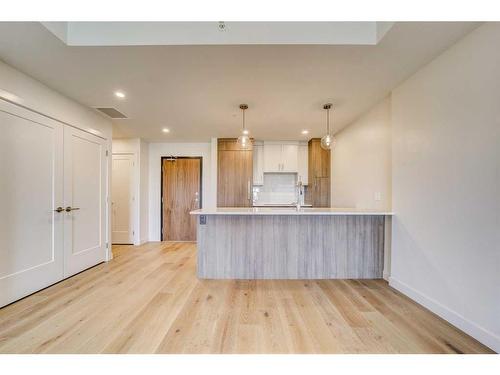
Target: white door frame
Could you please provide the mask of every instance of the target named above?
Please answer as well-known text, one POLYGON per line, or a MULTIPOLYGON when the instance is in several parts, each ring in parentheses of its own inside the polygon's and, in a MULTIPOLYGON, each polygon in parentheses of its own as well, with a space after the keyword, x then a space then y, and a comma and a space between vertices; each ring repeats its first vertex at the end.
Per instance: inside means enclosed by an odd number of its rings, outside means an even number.
MULTIPOLYGON (((111 172, 112 170, 112 160, 114 156, 127 155, 132 157, 133 161, 132 176, 131 175, 132 183, 132 193, 134 198, 133 203, 132 213, 133 239, 133 245, 140 245, 140 230, 139 204, 140 200, 138 196, 139 194, 139 168, 137 160, 137 154, 133 152, 113 152, 111 160, 111 172)), ((110 194, 110 206, 112 203, 112 198, 110 194)), ((112 180, 110 187, 111 187, 110 192, 112 191, 112 180)), ((112 242, 112 237, 110 237, 110 245, 112 242)), ((110 209, 110 215, 112 215, 112 211, 110 209)), ((111 234, 112 232, 112 225, 111 227, 111 234)), ((110 175, 112 176, 112 172, 110 175)))

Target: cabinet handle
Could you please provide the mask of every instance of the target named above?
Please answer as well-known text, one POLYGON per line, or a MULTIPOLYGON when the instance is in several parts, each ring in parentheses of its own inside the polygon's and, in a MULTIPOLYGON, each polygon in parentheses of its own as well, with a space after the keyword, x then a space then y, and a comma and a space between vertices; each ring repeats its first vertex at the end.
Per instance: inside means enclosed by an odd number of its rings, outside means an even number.
POLYGON ((66 213, 67 212, 70 212, 75 210, 79 210, 81 208, 75 207, 74 208, 69 206, 65 208, 66 213))
POLYGON ((53 211, 60 213, 61 212, 65 210, 61 207, 59 207, 53 211))

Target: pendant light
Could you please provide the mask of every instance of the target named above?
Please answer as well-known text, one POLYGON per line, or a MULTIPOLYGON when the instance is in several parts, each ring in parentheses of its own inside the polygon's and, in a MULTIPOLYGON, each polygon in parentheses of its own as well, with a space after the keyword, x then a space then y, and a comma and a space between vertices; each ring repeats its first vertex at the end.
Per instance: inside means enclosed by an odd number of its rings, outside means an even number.
POLYGON ((321 147, 326 150, 330 150, 330 149, 334 148, 336 140, 335 139, 331 134, 330 131, 330 110, 332 106, 332 103, 328 103, 323 106, 324 107, 322 108, 326 110, 327 116, 327 134, 321 138, 321 147))
POLYGON ((251 144, 250 139, 248 135, 248 130, 246 130, 245 125, 245 110, 249 108, 247 104, 240 104, 239 108, 242 110, 242 135, 238 136, 237 143, 241 149, 246 149, 250 148, 251 144))

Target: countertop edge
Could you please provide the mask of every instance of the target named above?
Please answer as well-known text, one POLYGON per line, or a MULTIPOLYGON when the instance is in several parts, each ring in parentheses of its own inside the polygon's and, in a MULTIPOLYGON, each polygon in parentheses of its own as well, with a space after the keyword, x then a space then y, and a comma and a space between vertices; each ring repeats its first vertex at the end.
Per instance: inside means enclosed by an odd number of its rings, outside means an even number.
POLYGON ((341 216, 357 216, 355 215, 364 216, 393 216, 394 212, 388 211, 353 210, 331 209, 333 210, 325 209, 308 209, 297 211, 292 209, 288 210, 277 210, 269 208, 263 209, 243 209, 239 210, 237 209, 233 210, 207 209, 194 210, 189 213, 192 215, 211 215, 244 216, 320 216, 332 216, 336 215, 341 216))

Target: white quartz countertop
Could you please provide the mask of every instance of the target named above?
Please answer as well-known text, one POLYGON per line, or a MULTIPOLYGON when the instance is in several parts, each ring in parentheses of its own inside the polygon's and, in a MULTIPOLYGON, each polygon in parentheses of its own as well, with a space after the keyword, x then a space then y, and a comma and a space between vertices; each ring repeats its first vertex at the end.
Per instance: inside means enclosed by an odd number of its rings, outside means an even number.
POLYGON ((309 215, 313 216, 324 215, 380 215, 389 216, 394 214, 388 211, 368 209, 346 208, 312 208, 304 207, 299 210, 295 208, 285 207, 243 207, 239 208, 207 208, 195 210, 190 212, 191 215, 309 215))

